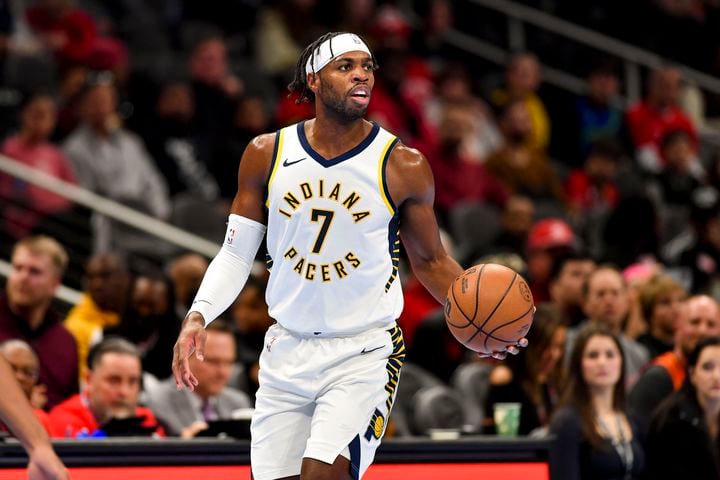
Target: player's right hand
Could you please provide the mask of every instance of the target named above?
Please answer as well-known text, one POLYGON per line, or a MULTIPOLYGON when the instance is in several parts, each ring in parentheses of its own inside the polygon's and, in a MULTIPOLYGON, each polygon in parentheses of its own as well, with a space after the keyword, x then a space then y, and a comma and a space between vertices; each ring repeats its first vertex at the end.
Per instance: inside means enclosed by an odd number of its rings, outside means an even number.
POLYGON ((192 392, 199 382, 190 370, 189 361, 190 356, 194 353, 199 360, 203 361, 204 350, 206 339, 206 335, 203 316, 196 312, 190 312, 183 322, 181 330, 173 350, 173 358, 172 369, 178 390, 186 387, 192 392))

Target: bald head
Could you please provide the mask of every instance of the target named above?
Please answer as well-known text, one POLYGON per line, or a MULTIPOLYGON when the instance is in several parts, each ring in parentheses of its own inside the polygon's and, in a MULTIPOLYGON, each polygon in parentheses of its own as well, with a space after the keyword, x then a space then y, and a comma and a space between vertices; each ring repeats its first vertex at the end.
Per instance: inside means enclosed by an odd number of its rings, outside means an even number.
POLYGON ((677 105, 679 100, 682 80, 681 72, 676 68, 668 67, 664 67, 653 71, 650 77, 648 88, 648 101, 655 107, 661 109, 677 105))
POLYGON ((700 339, 710 336, 715 336, 720 335, 720 307, 717 302, 712 297, 705 295, 696 295, 687 299, 676 321, 675 339, 676 347, 686 357, 695 347, 700 339))
POLYGON ((197 290, 208 267, 208 260, 204 257, 195 253, 188 253, 178 257, 171 262, 168 267, 168 275, 172 280, 178 302, 183 305, 188 305, 192 299, 190 297, 197 290))

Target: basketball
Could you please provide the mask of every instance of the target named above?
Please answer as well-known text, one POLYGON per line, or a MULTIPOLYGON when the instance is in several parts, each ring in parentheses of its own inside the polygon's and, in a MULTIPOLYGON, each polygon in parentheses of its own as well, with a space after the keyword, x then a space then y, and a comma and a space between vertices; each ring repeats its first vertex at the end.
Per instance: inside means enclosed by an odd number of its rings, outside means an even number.
POLYGON ((445 320, 451 332, 458 341, 471 350, 485 354, 505 350, 506 346, 515 344, 526 335, 532 324, 534 309, 532 294, 525 280, 514 270, 498 264, 480 264, 467 269, 453 281, 448 291, 444 309, 445 320))

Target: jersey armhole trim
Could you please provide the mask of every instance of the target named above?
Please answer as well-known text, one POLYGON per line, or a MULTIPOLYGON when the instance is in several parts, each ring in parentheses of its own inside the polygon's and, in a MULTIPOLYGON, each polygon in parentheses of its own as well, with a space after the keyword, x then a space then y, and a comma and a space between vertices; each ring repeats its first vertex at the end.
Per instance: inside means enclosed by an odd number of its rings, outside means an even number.
POLYGON ((277 131, 272 158, 265 190, 265 199, 264 203, 267 209, 269 207, 269 193, 271 186, 273 180, 279 164, 278 158, 281 152, 283 147, 284 133, 285 129, 284 128, 277 131))
POLYGON ((392 215, 396 215, 396 206, 393 201, 390 194, 387 182, 386 168, 389 157, 392 151, 399 140, 398 137, 393 136, 386 144, 382 152, 378 168, 379 170, 378 175, 379 189, 383 201, 392 215))

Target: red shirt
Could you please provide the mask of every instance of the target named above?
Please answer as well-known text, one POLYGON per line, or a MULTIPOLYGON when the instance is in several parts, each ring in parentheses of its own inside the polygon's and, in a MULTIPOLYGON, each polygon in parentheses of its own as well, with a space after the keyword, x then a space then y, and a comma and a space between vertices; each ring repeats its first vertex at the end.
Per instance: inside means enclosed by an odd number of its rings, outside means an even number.
MULTIPOLYGON (((50 436, 56 438, 73 438, 79 435, 91 435, 99 430, 99 425, 80 394, 77 394, 58 405, 50 411, 50 436)), ((136 407, 135 411, 135 415, 139 417, 145 416, 145 420, 142 424, 142 426, 151 428, 155 427, 155 433, 160 436, 165 436, 165 432, 159 425, 151 410, 144 407, 136 407)))
POLYGON ((48 13, 47 9, 41 6, 32 6, 27 9, 26 16, 28 23, 34 32, 40 35, 57 35, 65 38, 65 43, 55 53, 60 61, 68 63, 83 63, 89 59, 94 46, 96 35, 95 21, 86 13, 79 9, 72 9, 66 13, 59 16, 54 16, 48 13))
POLYGON ((616 186, 612 183, 605 183, 599 186, 593 184, 585 171, 581 170, 574 170, 569 176, 566 183, 566 192, 568 200, 571 204, 584 210, 591 210, 598 207, 606 206, 612 208, 616 206, 619 198, 619 194, 616 186))
POLYGON ((696 149, 698 145, 698 132, 690 119, 680 108, 673 106, 660 110, 651 106, 645 99, 630 107, 627 113, 627 122, 633 143, 636 148, 651 145, 659 149, 661 139, 667 133, 674 130, 687 131, 696 149))

